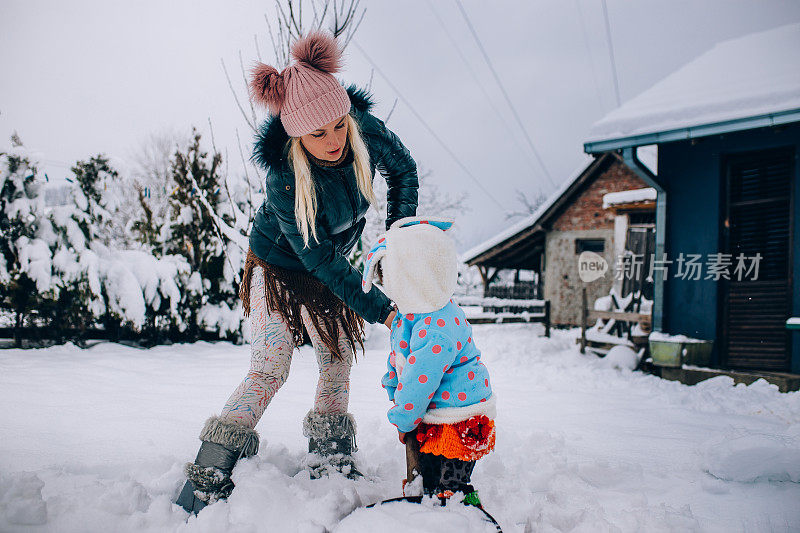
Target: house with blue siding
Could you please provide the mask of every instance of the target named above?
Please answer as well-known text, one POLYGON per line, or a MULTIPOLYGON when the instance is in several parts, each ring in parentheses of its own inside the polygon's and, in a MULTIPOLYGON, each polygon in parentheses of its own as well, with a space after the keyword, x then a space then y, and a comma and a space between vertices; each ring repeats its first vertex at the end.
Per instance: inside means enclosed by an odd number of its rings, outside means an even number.
POLYGON ((796 329, 800 312, 800 121, 800 24, 794 24, 722 42, 610 113, 593 126, 583 148, 588 154, 618 153, 630 169, 656 190, 656 227, 652 274, 654 284, 653 331, 714 341, 711 366, 721 369, 800 373, 800 330, 796 329), (654 145, 658 148, 657 175, 640 163, 637 154, 640 147, 654 145))

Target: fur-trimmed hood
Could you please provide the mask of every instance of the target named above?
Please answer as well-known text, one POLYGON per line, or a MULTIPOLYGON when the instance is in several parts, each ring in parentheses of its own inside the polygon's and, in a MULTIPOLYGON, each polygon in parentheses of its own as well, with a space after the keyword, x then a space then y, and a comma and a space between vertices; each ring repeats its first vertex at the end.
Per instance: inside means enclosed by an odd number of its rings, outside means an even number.
POLYGON ((446 233, 454 222, 448 218, 415 216, 402 218, 394 222, 387 232, 367 254, 362 279, 362 291, 367 292, 371 289, 378 264, 381 264, 383 291, 396 303, 401 314, 414 313, 432 313, 444 307, 453 295, 457 283, 458 273, 457 255, 453 241, 446 233))
MULTIPOLYGON (((262 124, 256 134, 253 153, 251 159, 264 170, 284 164, 287 159, 286 146, 289 137, 278 115, 270 115, 262 124)), ((364 115, 370 112, 374 104, 371 93, 354 85, 350 85, 346 90, 352 106, 351 111, 358 122, 362 123, 364 115)))

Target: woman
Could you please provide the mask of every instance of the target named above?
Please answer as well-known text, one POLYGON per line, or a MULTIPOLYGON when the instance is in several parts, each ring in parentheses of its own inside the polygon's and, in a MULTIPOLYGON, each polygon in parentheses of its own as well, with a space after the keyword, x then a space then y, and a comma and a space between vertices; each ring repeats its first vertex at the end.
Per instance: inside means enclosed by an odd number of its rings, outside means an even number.
POLYGON ((187 481, 176 503, 193 513, 229 494, 233 487, 229 476, 238 458, 257 454, 259 438, 254 428, 270 401, 287 378, 293 349, 302 342, 305 328, 314 346, 320 371, 314 406, 303 422, 304 435, 309 438, 309 451, 321 459, 312 465, 312 475, 320 475, 328 464, 351 476, 358 475, 349 456, 355 449, 355 423, 348 412, 349 376, 356 344, 362 342, 363 320, 390 326, 396 313, 389 299, 375 287, 365 294, 361 288, 361 275, 346 259, 363 231, 366 211, 373 202, 372 179, 376 167, 388 181, 386 229, 396 220, 416 214, 418 181, 415 163, 399 139, 369 112, 372 104, 367 95, 351 86, 347 91, 332 75, 339 70, 341 55, 334 38, 318 32, 297 41, 291 49, 295 62, 279 73, 275 68, 261 64, 254 68, 250 86, 252 100, 269 108, 272 115, 262 126, 254 150, 254 160, 267 171, 265 200, 254 219, 240 295, 251 320, 251 366, 247 376, 228 400, 220 416, 209 418, 200 435, 202 443, 195 462, 187 465, 187 481))

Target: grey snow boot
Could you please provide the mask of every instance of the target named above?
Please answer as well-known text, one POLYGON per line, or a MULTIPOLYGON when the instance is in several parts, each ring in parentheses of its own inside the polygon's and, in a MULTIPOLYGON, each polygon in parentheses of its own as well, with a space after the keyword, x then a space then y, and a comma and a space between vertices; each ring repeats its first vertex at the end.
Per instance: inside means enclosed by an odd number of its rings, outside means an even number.
POLYGON ((315 479, 328 474, 331 469, 340 472, 352 480, 362 476, 355 466, 352 455, 357 449, 355 438, 356 427, 355 422, 351 414, 321 413, 311 410, 306 416, 303 423, 303 433, 309 440, 309 453, 314 455, 308 459, 307 464, 311 477, 315 479))
POLYGON ((185 470, 187 480, 175 503, 181 506, 189 513, 196 514, 206 506, 229 496, 234 487, 230 477, 232 471, 239 458, 253 456, 258 452, 259 440, 258 433, 253 429, 235 424, 224 422, 215 416, 208 419, 200 435, 201 446, 194 463, 187 463, 185 470))

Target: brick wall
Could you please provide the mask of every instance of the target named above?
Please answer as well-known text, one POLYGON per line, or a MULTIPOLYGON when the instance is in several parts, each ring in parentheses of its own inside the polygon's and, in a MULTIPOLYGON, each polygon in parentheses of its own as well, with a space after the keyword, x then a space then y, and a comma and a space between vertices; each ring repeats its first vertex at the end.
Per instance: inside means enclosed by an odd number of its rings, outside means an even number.
POLYGON ((604 210, 602 204, 602 196, 607 193, 648 187, 648 186, 621 162, 614 159, 610 166, 588 186, 578 197, 574 199, 562 214, 553 222, 553 230, 560 231, 605 229, 614 230, 614 214, 609 210, 604 210))
POLYGON ((614 159, 607 169, 594 179, 566 208, 554 221, 552 229, 547 233, 544 284, 545 298, 551 301, 551 320, 554 325, 576 325, 580 323, 582 295, 583 288, 587 288, 587 297, 590 307, 598 297, 607 295, 613 283, 614 247, 614 213, 602 207, 602 196, 607 193, 647 187, 648 186, 622 163, 614 159), (587 238, 605 240, 605 251, 602 255, 611 268, 604 277, 586 284, 579 278, 575 240, 587 238))

